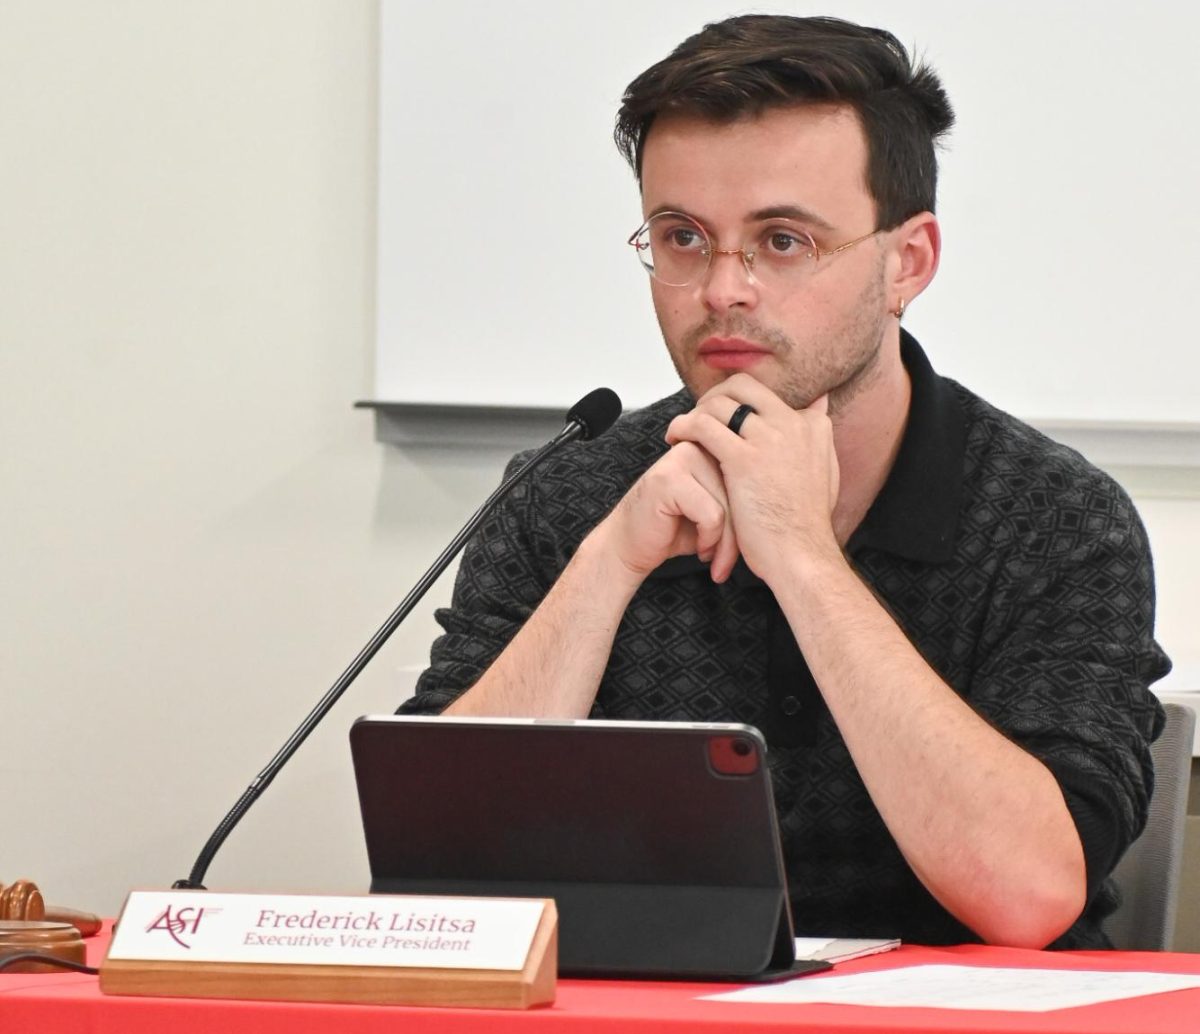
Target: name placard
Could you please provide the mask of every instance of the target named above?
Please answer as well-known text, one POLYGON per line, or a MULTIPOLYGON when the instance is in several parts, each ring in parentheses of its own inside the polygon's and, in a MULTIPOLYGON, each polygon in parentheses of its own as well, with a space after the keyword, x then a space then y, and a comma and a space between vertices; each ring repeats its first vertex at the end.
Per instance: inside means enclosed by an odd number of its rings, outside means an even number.
POLYGON ((356 897, 135 891, 130 895, 108 953, 109 959, 517 970, 523 967, 544 908, 542 900, 380 896, 356 897))
MULTIPOLYGON (((274 986, 281 987, 280 974, 288 967, 305 977, 294 993, 244 994, 236 984, 232 993, 247 997, 304 997, 313 1000, 429 1002, 430 981, 457 982, 486 973, 493 984, 530 982, 531 974, 549 974, 552 1000, 556 950, 556 916, 553 903, 542 899, 512 899, 397 896, 329 896, 217 893, 197 891, 134 891, 126 901, 102 971, 101 989, 115 993, 216 994, 212 991, 179 991, 177 977, 202 971, 210 988, 212 975, 273 973, 274 986), (357 979, 382 976, 389 976, 388 998, 379 1000, 349 986, 357 979), (395 995, 397 970, 417 976, 415 985, 424 989, 419 999, 395 995), (121 976, 134 970, 157 976, 155 986, 170 984, 173 990, 148 990, 146 983, 132 989, 121 976), (326 972, 338 995, 312 994, 315 970, 326 972)), ((460 994, 446 999, 464 1005, 460 994)))

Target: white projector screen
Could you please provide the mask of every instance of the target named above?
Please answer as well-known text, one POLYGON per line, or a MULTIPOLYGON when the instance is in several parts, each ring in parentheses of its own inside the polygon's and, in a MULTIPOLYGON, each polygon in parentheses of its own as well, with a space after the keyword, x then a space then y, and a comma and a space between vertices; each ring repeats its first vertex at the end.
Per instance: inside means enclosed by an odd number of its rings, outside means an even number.
MULTIPOLYGON (((885 27, 926 57, 942 77, 959 117, 943 154, 939 210, 945 242, 941 271, 905 319, 940 370, 1026 420, 1075 420, 1098 425, 1197 421, 1200 351, 1192 332, 1200 264, 1200 143, 1191 109, 1200 93, 1200 6, 1168 3, 971 3, 917 0, 762 8, 801 14, 827 13, 885 27)), ((613 0, 561 3, 518 0, 499 5, 432 4, 382 0, 376 402, 564 408, 593 386, 607 383, 637 407, 678 387, 654 323, 644 277, 624 241, 641 220, 635 181, 611 142, 612 121, 625 83, 704 23, 746 9, 708 0, 613 0), (555 258, 555 237, 584 235, 595 244, 570 265, 555 258)))

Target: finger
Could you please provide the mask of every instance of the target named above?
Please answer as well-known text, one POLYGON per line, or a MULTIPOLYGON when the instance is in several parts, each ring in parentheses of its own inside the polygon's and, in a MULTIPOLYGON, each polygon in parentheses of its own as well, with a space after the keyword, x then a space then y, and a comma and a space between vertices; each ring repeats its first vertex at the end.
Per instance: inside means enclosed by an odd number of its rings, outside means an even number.
POLYGON ((713 556, 722 540, 726 527, 729 523, 727 508, 722 499, 713 494, 709 487, 693 476, 681 480, 675 487, 675 491, 669 505, 674 514, 694 527, 694 550, 700 557, 713 556))
POLYGON ((756 410, 748 404, 739 404, 730 416, 726 423, 727 428, 733 433, 741 435, 742 428, 749 416, 756 414, 756 410))
POLYGON ((732 434, 744 437, 744 431, 751 418, 757 415, 757 410, 748 404, 740 403, 727 397, 714 397, 695 409, 674 419, 668 427, 665 437, 669 444, 690 439, 691 433, 687 429, 690 418, 694 418, 695 414, 709 415, 725 425, 732 434), (748 411, 737 425, 733 424, 736 414, 744 408, 748 411))
POLYGON ((663 439, 669 444, 673 445, 680 441, 689 440, 689 435, 678 432, 677 425, 697 412, 711 414, 726 425, 740 405, 749 405, 756 415, 775 414, 782 417, 792 412, 791 408, 768 389, 745 375, 738 375, 742 381, 733 378, 706 393, 690 411, 674 418, 668 427, 663 439), (746 390, 728 389, 731 383, 738 389, 746 390), (751 396, 759 401, 751 401, 751 396))
POLYGON ((746 437, 746 431, 757 413, 752 406, 736 430, 732 425, 733 417, 742 405, 727 398, 715 398, 708 401, 703 408, 698 407, 673 419, 664 437, 668 444, 673 446, 685 442, 697 442, 697 424, 710 420, 714 420, 726 429, 727 433, 734 437, 746 437))
POLYGON ((689 415, 691 411, 687 414, 683 414, 672 419, 664 435, 664 439, 669 445, 673 446, 687 439, 676 433, 676 427, 679 422, 689 415))
POLYGON ((806 411, 822 415, 827 415, 829 400, 828 393, 817 398, 807 407, 806 411))
POLYGON ((697 409, 674 420, 669 428, 672 444, 691 443, 700 447, 722 466, 732 461, 739 450, 744 447, 743 436, 751 437, 754 430, 751 426, 757 414, 747 417, 740 434, 732 432, 728 426, 728 418, 732 412, 727 413, 724 420, 710 411, 697 409))
POLYGON ((712 564, 711 571, 714 581, 724 581, 730 574, 740 553, 732 521, 729 500, 719 464, 712 456, 692 443, 682 443, 676 447, 680 463, 691 475, 704 491, 722 505, 723 517, 718 536, 714 539, 711 534, 713 526, 697 527, 696 552, 701 561, 712 564))
POLYGON ((727 580, 732 572, 740 553, 732 520, 727 519, 722 537, 711 559, 710 568, 710 573, 714 582, 721 583, 727 580))
POLYGON ((703 559, 711 558, 727 535, 733 533, 730 518, 730 504, 720 466, 712 456, 688 440, 672 448, 671 456, 678 475, 671 483, 671 501, 666 505, 696 528, 696 552, 703 559))

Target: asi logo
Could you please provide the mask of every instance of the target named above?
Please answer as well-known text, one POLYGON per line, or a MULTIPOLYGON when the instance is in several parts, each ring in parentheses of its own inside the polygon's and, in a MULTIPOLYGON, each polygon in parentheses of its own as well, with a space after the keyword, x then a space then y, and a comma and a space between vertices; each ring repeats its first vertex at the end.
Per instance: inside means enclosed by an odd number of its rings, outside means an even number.
POLYGON ((164 911, 145 929, 147 933, 157 930, 165 931, 179 944, 187 950, 192 946, 183 939, 183 935, 195 936, 203 916, 219 913, 221 909, 187 906, 173 910, 169 904, 164 911))

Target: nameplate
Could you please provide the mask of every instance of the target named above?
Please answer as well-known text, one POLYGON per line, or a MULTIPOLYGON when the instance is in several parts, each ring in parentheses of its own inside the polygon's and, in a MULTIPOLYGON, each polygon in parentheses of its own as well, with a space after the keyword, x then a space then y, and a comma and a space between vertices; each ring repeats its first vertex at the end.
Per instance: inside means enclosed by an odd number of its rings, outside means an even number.
POLYGON ((107 956, 109 961, 196 962, 517 971, 524 968, 547 903, 542 900, 395 896, 326 896, 216 893, 191 891, 134 891, 127 900, 107 956))

